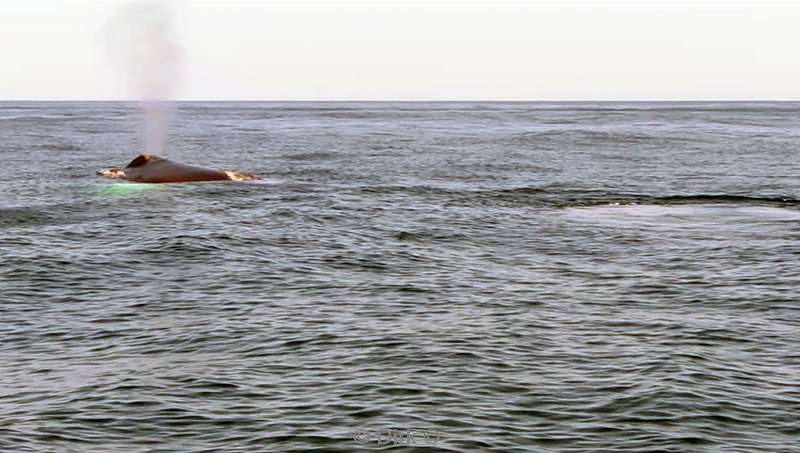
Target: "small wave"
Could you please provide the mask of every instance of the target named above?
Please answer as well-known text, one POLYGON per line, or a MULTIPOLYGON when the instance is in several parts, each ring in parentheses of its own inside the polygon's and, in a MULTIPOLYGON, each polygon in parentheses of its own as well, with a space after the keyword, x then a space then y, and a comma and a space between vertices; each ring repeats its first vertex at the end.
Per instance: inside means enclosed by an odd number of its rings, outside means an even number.
POLYGON ((800 199, 789 196, 767 196, 732 194, 697 194, 657 196, 640 194, 612 193, 601 190, 569 190, 557 184, 541 186, 525 186, 506 188, 496 188, 479 190, 453 187, 417 186, 372 186, 360 188, 360 192, 383 194, 399 194, 411 196, 440 197, 446 198, 448 202, 476 206, 527 206, 554 207, 558 208, 624 205, 660 205, 725 204, 729 205, 785 207, 800 208, 800 199))
POLYGON ((11 228, 21 226, 61 225, 81 223, 86 221, 92 218, 93 211, 105 209, 109 207, 109 203, 97 203, 92 209, 88 209, 84 203, 55 203, 53 204, 43 205, 8 207, 0 207, 0 228, 11 228))
POLYGON ((80 146, 69 144, 39 144, 32 147, 34 149, 48 150, 55 151, 79 151, 82 149, 80 146))
POLYGON ((17 115, 0 117, 0 121, 29 123, 30 122, 59 122, 68 121, 72 122, 77 121, 93 121, 107 119, 106 117, 82 116, 67 114, 61 114, 59 115, 17 115))
POLYGON ((551 129, 539 131, 531 131, 515 134, 509 137, 507 141, 514 144, 531 144, 554 143, 562 146, 565 140, 595 146, 599 144, 640 144, 656 142, 661 143, 666 141, 673 142, 701 142, 705 140, 697 136, 689 137, 675 134, 669 135, 640 131, 602 130, 580 129, 551 129))
POLYGON ((47 223, 49 219, 45 212, 41 210, 32 208, 0 208, 0 227, 47 223))
POLYGON ((759 103, 742 103, 734 102, 714 103, 692 102, 666 102, 660 103, 644 102, 640 103, 634 102, 608 103, 586 104, 560 103, 551 105, 543 104, 535 104, 530 106, 530 110, 550 110, 559 111, 604 113, 611 112, 663 112, 667 113, 682 112, 714 112, 729 113, 733 112, 742 113, 772 113, 776 111, 785 112, 793 112, 800 111, 800 104, 793 102, 759 103))
POLYGON ((238 131, 245 132, 255 132, 264 133, 268 132, 263 129, 256 128, 242 127, 233 127, 233 129, 238 131))
POLYGON ((226 249, 222 244, 217 241, 221 238, 212 238, 183 234, 172 237, 166 237, 150 238, 139 242, 126 248, 125 251, 132 256, 157 256, 172 258, 181 257, 194 261, 201 261, 207 258, 218 255, 226 249))
POLYGON ((327 152, 309 152, 307 153, 289 154, 281 156, 280 157, 287 160, 297 161, 301 161, 312 160, 310 161, 325 160, 332 159, 337 157, 337 153, 327 152))
POLYGON ((430 186, 409 186, 387 185, 382 185, 380 186, 371 186, 360 188, 359 190, 365 193, 382 194, 397 194, 420 195, 451 195, 459 193, 460 191, 452 189, 430 186))
POLYGON ((751 204, 764 203, 794 205, 800 205, 800 199, 780 196, 774 197, 764 197, 740 195, 716 194, 701 194, 697 195, 688 195, 684 196, 678 195, 658 198, 669 204, 684 204, 701 202, 702 203, 740 203, 751 204))
POLYGON ((754 205, 764 205, 784 207, 789 206, 800 207, 800 199, 791 197, 777 196, 773 197, 726 194, 695 194, 691 195, 652 196, 638 195, 606 195, 582 199, 573 199, 561 205, 561 207, 582 207, 606 205, 634 205, 643 204, 666 205, 713 204, 754 205))
POLYGON ((34 122, 41 121, 64 120, 68 120, 72 118, 62 116, 28 115, 15 115, 13 116, 0 117, 0 121, 13 122, 34 122))
POLYGON ((496 191, 497 193, 504 194, 523 194, 527 195, 534 194, 538 194, 546 192, 546 189, 539 187, 517 187, 519 188, 501 189, 496 191))

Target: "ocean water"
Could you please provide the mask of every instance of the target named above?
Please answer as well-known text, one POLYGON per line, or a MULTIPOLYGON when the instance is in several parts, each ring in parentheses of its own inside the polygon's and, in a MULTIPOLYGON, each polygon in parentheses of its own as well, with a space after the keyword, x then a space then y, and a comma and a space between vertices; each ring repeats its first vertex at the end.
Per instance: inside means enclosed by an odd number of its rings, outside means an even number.
POLYGON ((104 181, 94 171, 125 164, 139 153, 136 109, 128 103, 2 103, 0 110, 0 451, 27 452, 290 452, 415 451, 488 452, 787 452, 800 450, 800 103, 182 103, 177 106, 166 157, 183 162, 258 173, 260 182, 145 185, 104 181))

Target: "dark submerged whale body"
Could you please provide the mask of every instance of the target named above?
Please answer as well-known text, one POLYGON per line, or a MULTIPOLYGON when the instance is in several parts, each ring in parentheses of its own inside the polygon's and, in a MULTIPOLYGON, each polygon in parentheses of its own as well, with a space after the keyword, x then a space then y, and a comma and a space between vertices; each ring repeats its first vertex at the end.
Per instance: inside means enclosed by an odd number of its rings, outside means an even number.
POLYGON ((124 169, 114 168, 100 170, 96 174, 110 178, 143 183, 168 183, 214 181, 223 181, 230 180, 237 181, 258 179, 255 175, 248 173, 210 169, 197 166, 179 163, 156 155, 143 154, 136 157, 124 169))

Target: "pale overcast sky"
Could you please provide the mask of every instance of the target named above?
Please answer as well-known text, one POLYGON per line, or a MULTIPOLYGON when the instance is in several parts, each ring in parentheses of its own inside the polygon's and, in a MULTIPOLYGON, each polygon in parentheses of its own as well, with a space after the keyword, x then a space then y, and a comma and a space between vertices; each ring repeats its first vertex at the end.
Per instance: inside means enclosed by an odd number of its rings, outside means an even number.
MULTIPOLYGON (((800 99, 800 2, 711 0, 683 1, 340 0, 210 1, 161 1, 171 13, 182 62, 173 97, 180 99, 305 100, 689 100, 800 99)), ((97 0, 1 0, 0 9, 0 99, 119 99, 134 96, 105 44, 109 20, 131 1, 97 0)))

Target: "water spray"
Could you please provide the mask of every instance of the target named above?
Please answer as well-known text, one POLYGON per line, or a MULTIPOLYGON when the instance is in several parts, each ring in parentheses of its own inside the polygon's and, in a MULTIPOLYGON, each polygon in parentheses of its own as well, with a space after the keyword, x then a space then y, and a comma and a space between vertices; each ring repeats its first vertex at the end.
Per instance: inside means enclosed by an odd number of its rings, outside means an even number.
POLYGON ((149 1, 138 1, 121 8, 109 21, 105 35, 112 62, 120 71, 127 83, 130 97, 137 101, 141 117, 139 126, 142 152, 150 154, 164 155, 168 138, 168 126, 173 107, 173 101, 180 77, 180 54, 172 24, 171 17, 162 3, 149 1))

